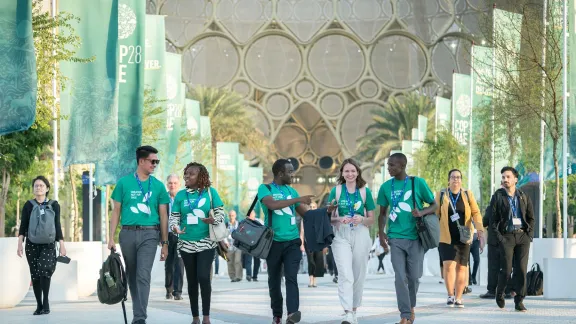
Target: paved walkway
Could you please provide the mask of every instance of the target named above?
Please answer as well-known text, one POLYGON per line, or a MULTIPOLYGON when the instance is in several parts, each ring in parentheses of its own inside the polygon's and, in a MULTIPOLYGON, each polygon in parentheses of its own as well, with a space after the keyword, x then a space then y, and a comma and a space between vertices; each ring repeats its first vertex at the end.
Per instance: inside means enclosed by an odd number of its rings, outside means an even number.
MULTIPOLYGON (((462 309, 446 308, 444 304, 446 300, 444 286, 437 283, 439 278, 425 277, 422 281, 418 298, 417 323, 520 323, 524 324, 559 323, 576 323, 576 301, 550 301, 539 298, 529 298, 524 302, 529 311, 525 313, 515 313, 511 299, 504 310, 498 309, 493 300, 483 300, 476 297, 485 289, 478 286, 473 287, 473 293, 465 297, 464 301, 466 308, 462 309)), ((213 285, 212 324, 267 324, 271 322, 271 314, 265 273, 260 277, 260 282, 243 282, 231 284, 227 277, 215 277, 213 285)), ((100 304, 95 296, 84 298, 72 303, 53 303, 51 307, 52 311, 51 315, 35 316, 31 315, 35 308, 35 301, 31 290, 26 299, 15 308, 0 310, 0 324, 30 324, 35 323, 58 324, 67 323, 72 324, 123 323, 121 305, 108 306, 100 304)), ((314 323, 339 324, 343 312, 339 303, 336 285, 331 282, 331 277, 319 278, 319 288, 307 288, 307 275, 299 275, 302 323, 314 323)), ((363 306, 359 311, 359 322, 363 324, 381 324, 398 322, 398 317, 394 289, 394 278, 383 275, 369 275, 366 284, 363 306)), ((186 293, 183 301, 165 301, 164 296, 164 289, 160 284, 152 288, 149 306, 148 324, 162 323, 190 323, 192 319, 186 293)), ((131 305, 128 301, 127 308, 131 311, 131 305)))

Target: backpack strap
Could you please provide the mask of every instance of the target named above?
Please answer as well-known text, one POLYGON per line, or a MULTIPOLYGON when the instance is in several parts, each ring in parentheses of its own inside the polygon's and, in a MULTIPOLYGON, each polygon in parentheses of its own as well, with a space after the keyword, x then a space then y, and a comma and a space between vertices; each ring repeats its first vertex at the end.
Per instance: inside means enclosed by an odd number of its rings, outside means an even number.
POLYGON ((28 201, 33 205, 33 207, 39 206, 38 202, 34 199, 32 199, 28 201))
POLYGON ((416 209, 417 205, 416 204, 416 198, 415 181, 415 177, 413 177, 411 178, 412 186, 412 195, 413 209, 416 209))
POLYGON ((359 189, 364 211, 364 217, 368 216, 367 215, 366 204, 366 194, 367 194, 366 190, 366 186, 363 187, 359 189))
MULTIPOLYGON (((271 228, 272 228, 272 218, 273 214, 271 210, 269 208, 268 210, 268 227, 271 228)), ((265 185, 270 192, 271 192, 271 186, 269 184, 265 184, 265 185)))
MULTIPOLYGON (((339 201, 341 194, 342 190, 342 186, 340 185, 338 185, 334 188, 336 188, 336 194, 335 192, 336 198, 337 206, 339 205, 339 201)), ((339 209, 338 207, 335 209, 336 217, 339 217, 339 213, 338 209, 339 209)))

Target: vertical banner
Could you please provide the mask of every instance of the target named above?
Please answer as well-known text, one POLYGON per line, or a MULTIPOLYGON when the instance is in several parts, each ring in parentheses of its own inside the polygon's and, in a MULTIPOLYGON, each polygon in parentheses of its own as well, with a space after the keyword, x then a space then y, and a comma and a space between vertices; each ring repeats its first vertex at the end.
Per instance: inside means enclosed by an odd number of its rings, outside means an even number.
POLYGON ((32 0, 17 1, 11 0, 9 1, 0 1, 0 66, 1 70, 0 77, 0 135, 4 135, 9 133, 28 129, 34 122, 36 114, 37 86, 36 61, 32 25, 32 0))
POLYGON ((453 76, 453 98, 452 121, 453 119, 452 128, 452 133, 459 143, 465 146, 469 146, 470 130, 470 122, 471 106, 470 89, 471 83, 469 75, 454 73, 453 76))
POLYGON ((235 209, 236 207, 238 213, 240 213, 240 207, 242 200, 243 176, 244 178, 244 154, 238 154, 236 162, 237 177, 236 184, 235 206, 235 209))
MULTIPOLYGON (((247 195, 246 200, 251 204, 254 198, 257 194, 258 188, 263 181, 263 169, 260 167, 249 167, 248 175, 247 180, 247 195)), ((261 214, 261 209, 258 202, 254 209, 256 213, 256 217, 262 219, 261 214)))
POLYGON ((194 153, 194 147, 193 143, 199 140, 200 126, 200 109, 199 102, 194 100, 189 99, 185 99, 185 108, 186 124, 186 128, 189 139, 187 145, 187 147, 189 150, 187 157, 190 161, 197 161, 198 157, 194 153))
POLYGON ((59 4, 60 11, 69 13, 80 19, 69 22, 77 35, 82 41, 76 55, 83 58, 94 57, 94 61, 90 63, 78 63, 66 61, 60 62, 60 70, 63 76, 69 79, 66 86, 60 93, 60 103, 61 115, 69 117, 60 121, 60 150, 64 168, 72 164, 100 163, 112 156, 116 156, 118 151, 118 91, 117 82, 118 60, 118 20, 117 1, 111 0, 91 1, 79 6, 75 0, 61 0, 59 4))
POLYGON ((203 146, 203 160, 206 160, 203 163, 206 167, 209 173, 210 173, 211 179, 215 179, 215 175, 213 173, 213 163, 212 165, 213 157, 212 142, 211 129, 210 118, 207 116, 200 116, 200 138, 203 143, 202 148, 203 146), (205 141, 206 145, 203 145, 205 141))
POLYGON ((237 187, 237 163, 239 152, 239 144, 230 142, 218 142, 216 152, 217 156, 217 170, 218 174, 217 179, 217 188, 227 209, 231 209, 236 207, 237 187))
POLYGON ((184 105, 184 95, 182 92, 183 89, 180 81, 181 77, 181 55, 166 52, 166 83, 167 99, 166 104, 167 106, 166 121, 165 127, 166 131, 166 144, 160 152, 159 156, 165 161, 162 168, 163 172, 166 176, 176 171, 175 166, 178 150, 178 145, 181 132, 182 120, 182 113, 184 105))
POLYGON ((134 171, 136 167, 135 152, 136 148, 141 145, 142 131, 142 122, 144 98, 144 71, 146 7, 146 1, 140 0, 118 0, 118 39, 119 47, 118 70, 118 85, 119 89, 118 106, 118 154, 96 166, 96 181, 97 185, 113 184, 120 178, 134 171))
MULTIPOLYGON (((143 113, 143 127, 142 141, 143 145, 150 145, 158 149, 160 158, 162 158, 163 148, 167 146, 166 130, 167 108, 166 64, 165 43, 165 29, 164 16, 150 15, 146 15, 145 36, 145 51, 144 55, 145 65, 144 77, 145 89, 145 103, 143 113)), ((155 176, 163 181, 168 175, 163 174, 162 166, 156 169, 155 176)))
POLYGON ((423 142, 426 140, 428 123, 428 118, 424 116, 420 115, 418 115, 418 132, 419 138, 418 136, 418 141, 423 142))
POLYGON ((568 45, 568 92, 571 94, 568 98, 568 148, 569 146, 568 165, 569 169, 572 173, 576 172, 576 1, 570 1, 568 4, 568 26, 572 32, 569 32, 568 45))
POLYGON ((447 130, 451 129, 451 101, 452 100, 437 96, 435 100, 436 104, 435 107, 435 128, 436 126, 435 133, 443 129, 447 130))

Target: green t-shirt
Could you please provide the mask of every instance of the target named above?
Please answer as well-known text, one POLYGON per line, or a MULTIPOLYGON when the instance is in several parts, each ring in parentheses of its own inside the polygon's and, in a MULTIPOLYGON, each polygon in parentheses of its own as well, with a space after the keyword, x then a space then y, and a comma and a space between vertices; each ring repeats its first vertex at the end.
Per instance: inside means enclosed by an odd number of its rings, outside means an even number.
MULTIPOLYGON (((297 202, 296 204, 279 210, 274 210, 272 213, 272 227, 274 231, 274 241, 283 242, 293 240, 299 238, 299 232, 298 225, 296 221, 296 214, 295 209, 300 205, 297 202)), ((264 183, 258 187, 258 200, 261 201, 264 197, 272 195, 274 200, 286 200, 300 197, 298 194, 292 187, 286 185, 280 186, 281 191, 273 185, 269 185, 270 189, 264 183)), ((262 202, 261 207, 265 217, 264 225, 268 225, 268 209, 262 202)))
POLYGON ((142 182, 142 190, 139 185, 134 174, 130 174, 120 179, 117 183, 111 197, 115 201, 121 203, 121 225, 134 226, 134 225, 145 226, 152 226, 160 224, 159 209, 160 204, 170 204, 170 198, 163 183, 151 175, 148 180, 142 182), (144 196, 145 192, 147 197, 144 196))
MULTIPOLYGON (((346 186, 342 184, 341 189, 340 197, 338 203, 338 213, 340 217, 349 216, 350 212, 349 205, 346 195, 346 186)), ((354 192, 349 194, 351 202, 354 204, 354 214, 365 216, 364 213, 364 204, 360 193, 358 189, 357 196, 354 192)), ((373 199, 372 194, 370 189, 366 187, 366 210, 371 211, 375 209, 375 204, 373 199)), ((331 191, 328 199, 328 203, 331 203, 336 197, 336 186, 331 191)))
MULTIPOLYGON (((180 213, 180 230, 185 228, 185 233, 179 235, 179 239, 187 241, 199 241, 209 236, 209 225, 204 223, 201 219, 209 217, 209 212, 211 207, 209 197, 207 190, 203 190, 200 198, 198 190, 187 189, 183 189, 176 194, 172 208, 172 213, 180 213), (189 207, 191 203, 193 207, 189 207)), ((212 209, 224 206, 218 193, 214 188, 210 187, 210 192, 212 196, 212 209)))
MULTIPOLYGON (((412 197, 413 191, 411 178, 408 176, 405 191, 403 192, 405 181, 393 178, 382 184, 379 190, 377 201, 378 205, 385 207, 391 206, 393 202, 392 195, 392 182, 394 182, 394 197, 397 202, 397 206, 393 206, 389 209, 387 225, 387 233, 389 238, 397 238, 414 240, 418 239, 415 219, 412 215, 413 203, 412 197), (393 208, 397 216, 396 220, 392 221, 390 217, 393 208)), ((423 202, 430 204, 434 203, 434 195, 426 183, 424 179, 415 177, 416 197, 416 204, 419 210, 423 208, 423 202)))

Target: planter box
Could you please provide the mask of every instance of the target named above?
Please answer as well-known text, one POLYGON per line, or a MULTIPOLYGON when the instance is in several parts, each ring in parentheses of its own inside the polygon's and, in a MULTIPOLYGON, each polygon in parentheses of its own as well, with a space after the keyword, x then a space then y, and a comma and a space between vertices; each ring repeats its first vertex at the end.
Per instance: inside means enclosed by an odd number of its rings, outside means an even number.
POLYGON ((57 263, 56 270, 52 277, 52 282, 49 295, 51 301, 61 302, 74 301, 78 300, 78 261, 72 260, 69 264, 57 263))
POLYGON ((21 258, 17 256, 18 238, 0 238, 0 255, 2 259, 0 263, 0 308, 10 308, 19 304, 24 298, 28 292, 30 285, 30 271, 24 254, 21 258))
POLYGON ((576 269, 576 258, 569 258, 565 259, 555 258, 544 258, 542 270, 544 274, 544 299, 571 299, 576 300, 576 276, 573 275, 574 269, 576 269))
MULTIPOLYGON (((90 296, 96 292, 96 287, 99 276, 99 271, 102 265, 102 243, 99 241, 95 242, 66 242, 67 256, 77 261, 77 279, 78 297, 86 297, 90 296)), ((59 282, 59 284, 64 284, 63 282, 59 282)))

